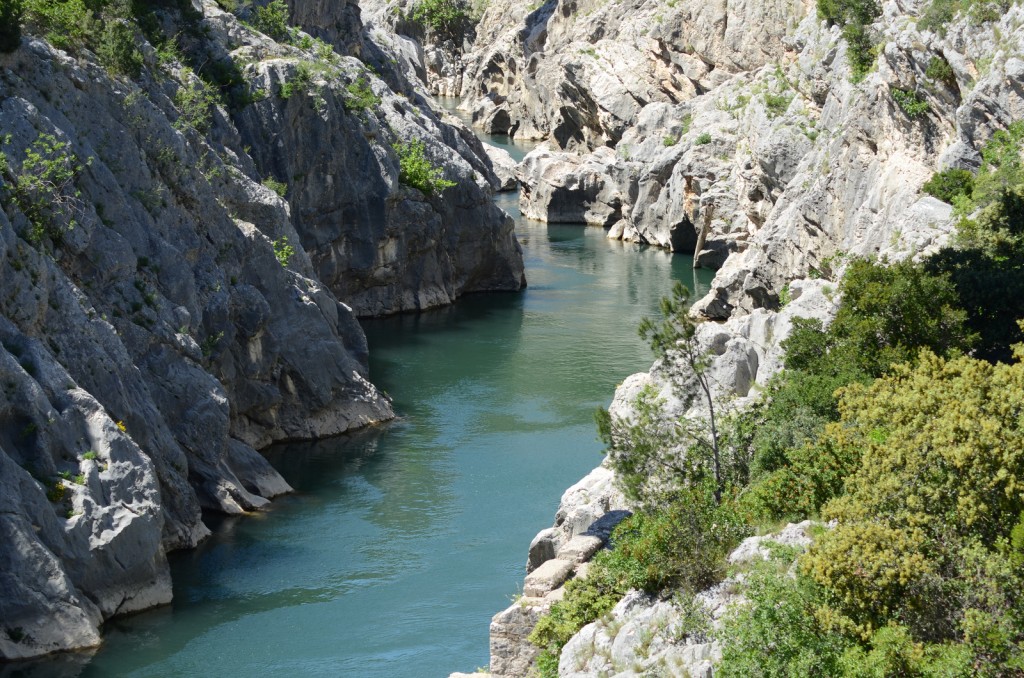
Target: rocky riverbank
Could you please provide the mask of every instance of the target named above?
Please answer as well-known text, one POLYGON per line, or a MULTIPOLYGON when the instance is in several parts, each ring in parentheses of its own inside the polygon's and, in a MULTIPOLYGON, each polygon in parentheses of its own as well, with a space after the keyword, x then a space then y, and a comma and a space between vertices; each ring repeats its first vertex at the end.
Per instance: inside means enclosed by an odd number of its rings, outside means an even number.
MULTIPOLYGON (((781 366, 782 348, 795 316, 829 321, 836 309, 836 284, 852 256, 893 260, 930 254, 951 241, 956 219, 951 206, 921 192, 923 184, 939 169, 979 167, 984 143, 1024 115, 1024 10, 1016 5, 984 19, 950 15, 938 26, 930 3, 885 2, 869 31, 877 48, 865 73, 839 27, 821 19, 811 4, 779 2, 750 6, 554 0, 528 9, 509 2, 493 1, 475 30, 479 39, 462 55, 462 93, 480 129, 548 142, 518 166, 523 214, 552 223, 583 223, 606 228, 609 236, 694 254, 696 265, 718 270, 711 291, 694 305, 693 313, 708 321, 697 330, 701 345, 712 354, 711 383, 732 407, 743 407, 781 366)), ((556 590, 511 606, 492 620, 492 673, 499 676, 524 675, 536 651, 524 640, 540 615, 559 596, 556 590)), ((558 675, 596 675, 630 666, 624 676, 654 669, 626 650, 599 662, 619 636, 588 627, 566 646, 558 675)), ((620 411, 646 385, 654 385, 672 417, 684 414, 663 373, 673 368, 659 363, 650 372, 632 376, 617 390, 615 402, 620 411)), ((634 624, 650 636, 663 604, 631 596, 615 611, 616 624, 634 624)), ((557 529, 540 533, 530 551, 528 572, 541 556, 560 561, 558 546, 571 540, 557 529)), ((707 675, 714 652, 693 650, 684 665, 692 674, 707 675)), ((586 572, 575 564, 544 569, 559 580, 586 572)), ((678 663, 662 668, 681 676, 678 663)))
POLYGON ((28 27, 19 45, 0 57, 0 192, 0 385, 0 658, 12 659, 98 645, 103 620, 170 601, 172 593, 166 553, 194 546, 208 534, 200 508, 236 514, 256 510, 290 487, 256 450, 272 443, 333 435, 392 418, 391 404, 368 380, 366 341, 355 317, 430 308, 477 290, 519 290, 524 283, 522 257, 509 219, 490 202, 497 181, 483 148, 462 125, 441 122, 425 104, 424 94, 389 63, 363 28, 355 3, 294 2, 293 19, 326 42, 292 31, 272 38, 212 2, 162 5, 142 18, 107 18, 108 26, 128 26, 128 74, 114 70, 102 49, 74 44, 64 52, 28 27), (399 146, 412 140, 451 186, 442 195, 421 192, 400 180, 399 146))

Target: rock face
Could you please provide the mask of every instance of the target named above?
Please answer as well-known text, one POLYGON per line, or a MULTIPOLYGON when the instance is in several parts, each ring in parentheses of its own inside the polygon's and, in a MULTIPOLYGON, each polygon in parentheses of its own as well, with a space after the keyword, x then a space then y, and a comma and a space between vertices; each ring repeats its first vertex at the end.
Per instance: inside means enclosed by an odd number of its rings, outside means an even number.
MULTIPOLYGON (((170 36, 180 30, 182 54, 198 67, 217 62, 220 74, 236 69, 247 92, 232 91, 228 107, 193 97, 205 90, 199 78, 175 58, 158 60, 152 47, 137 36, 146 63, 136 79, 111 75, 87 52, 72 56, 28 35, 11 54, 0 54, 0 207, 0 632, 0 660, 97 645, 103 620, 171 600, 166 552, 195 545, 208 534, 200 508, 238 514, 257 509, 290 487, 256 450, 274 442, 328 436, 393 417, 390 403, 368 382, 366 341, 355 316, 431 307, 478 289, 519 289, 523 282, 521 255, 508 218, 489 202, 496 179, 481 145, 463 128, 439 122, 413 89, 405 100, 351 57, 273 42, 208 1, 191 16, 168 11, 156 17, 170 36), (413 140, 454 186, 436 196, 400 184, 397 144, 413 140), (65 182, 43 174, 34 152, 69 172, 65 182), (24 188, 27 175, 45 178, 43 189, 24 188), (261 183, 274 176, 287 200, 261 183)), ((355 4, 296 2, 292 10, 346 54, 384 54, 362 31, 355 4)))
POLYGON ((549 138, 561 149, 589 149, 617 143, 645 106, 653 102, 680 103, 713 88, 733 73, 751 70, 781 58, 787 49, 783 41, 788 28, 809 11, 810 4, 795 0, 712 4, 686 1, 668 4, 659 1, 605 2, 598 0, 552 0, 532 7, 512 0, 492 0, 476 28, 477 40, 464 58, 463 92, 474 112, 474 120, 488 132, 512 133, 521 138, 549 138))
MULTIPOLYGON (((603 226, 610 236, 695 255, 695 265, 718 270, 710 291, 691 311, 704 320, 696 336, 712 358, 710 371, 716 394, 738 408, 749 402, 782 364, 781 345, 797 316, 829 321, 835 312, 837 283, 851 255, 892 260, 925 255, 947 245, 955 227, 951 207, 920 192, 925 181, 944 167, 978 167, 982 145, 996 132, 1024 116, 1024 8, 1014 5, 993 21, 981 23, 959 16, 939 34, 917 28, 925 3, 881 2, 882 14, 870 30, 879 42, 876 64, 861 82, 853 83, 847 44, 838 28, 819 20, 812 3, 723 4, 555 0, 529 8, 507 1, 493 1, 477 28, 478 40, 464 60, 463 94, 479 128, 547 142, 519 166, 522 213, 536 219, 603 226), (908 107, 903 92, 912 92, 920 106, 908 107), (949 77, 930 75, 947 69, 949 77)), ((565 646, 559 675, 648 675, 661 671, 707 675, 714 648, 690 649, 687 657, 664 655, 667 664, 650 663, 636 651, 636 637, 622 641, 617 661, 607 660, 619 636, 592 627, 565 646)), ((622 383, 611 412, 628 417, 635 394, 651 384, 668 403, 667 416, 702 416, 700 404, 674 393, 669 381, 678 367, 663 362, 622 383)), ((617 611, 617 623, 637 618, 636 630, 657 635, 660 615, 679 616, 658 602, 632 599, 617 611)), ((529 568, 539 567, 567 542, 558 529, 541 532, 530 547, 529 568)))
MULTIPOLYGON (((858 84, 851 83, 845 44, 836 28, 828 28, 813 15, 768 13, 784 20, 763 30, 781 37, 776 48, 757 55, 736 41, 744 58, 729 59, 720 51, 700 52, 708 63, 724 63, 712 71, 720 77, 680 102, 651 99, 631 113, 622 132, 602 137, 609 146, 588 150, 595 142, 565 144, 552 120, 538 126, 536 136, 548 136, 553 148, 536 150, 522 165, 522 210, 533 218, 594 224, 608 228, 610 237, 647 243, 694 255, 697 265, 719 270, 710 292, 695 308, 711 320, 778 305, 778 291, 790 280, 811 276, 836 279, 849 255, 896 258, 926 254, 945 243, 953 229, 950 207, 920 193, 922 184, 937 170, 947 166, 976 167, 980 147, 996 131, 1021 117, 1024 103, 1021 69, 1024 39, 1016 28, 1024 18, 1023 9, 1015 7, 997 21, 971 28, 966 20, 953 23, 943 36, 916 29, 909 11, 891 3, 875 27, 883 46, 876 69, 858 84), (915 92, 928 109, 912 116, 902 110, 892 94, 898 89, 915 92), (941 82, 926 75, 929 65, 948 62, 953 76, 941 82)), ((570 20, 555 13, 545 19, 539 12, 519 29, 550 37, 556 24, 570 20)), ((575 74, 570 66, 554 66, 548 49, 530 63, 536 78, 547 69, 575 74)), ((579 87, 594 98, 601 89, 590 80, 579 87)), ((628 13, 619 3, 608 3, 606 12, 628 13)), ((577 24, 594 20, 573 15, 577 24)), ((479 77, 481 90, 490 81, 479 77)))

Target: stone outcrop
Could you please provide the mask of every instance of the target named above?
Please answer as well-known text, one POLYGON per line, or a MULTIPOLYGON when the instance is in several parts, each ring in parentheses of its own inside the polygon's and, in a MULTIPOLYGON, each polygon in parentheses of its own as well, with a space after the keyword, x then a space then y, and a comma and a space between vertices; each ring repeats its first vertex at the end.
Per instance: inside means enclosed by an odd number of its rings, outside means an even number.
POLYGON ((828 28, 812 14, 783 30, 782 50, 771 63, 731 72, 714 85, 681 103, 655 101, 642 106, 614 145, 584 153, 549 148, 535 151, 522 165, 522 211, 538 219, 596 224, 609 228, 609 237, 647 243, 694 255, 697 265, 719 270, 710 293, 696 304, 696 311, 712 320, 779 305, 778 293, 788 281, 809 276, 837 279, 850 255, 894 259, 931 253, 947 242, 954 227, 950 207, 921 193, 921 186, 938 168, 978 166, 980 146, 995 132, 1023 115, 1022 68, 1021 8, 1015 7, 997 21, 969 30, 967 20, 953 24, 943 36, 916 29, 905 9, 891 3, 875 27, 883 44, 877 69, 858 84, 851 83, 845 44, 837 28, 828 28), (896 103, 895 90, 914 91, 927 110, 910 116, 896 103), (941 82, 925 75, 930 63, 946 61, 954 77, 941 82))
POLYGON ((497 181, 482 147, 465 128, 438 121, 414 89, 404 99, 349 54, 382 54, 362 30, 356 4, 292 2, 294 13, 337 46, 338 53, 296 38, 297 46, 275 43, 210 2, 196 4, 193 16, 161 11, 157 19, 171 35, 179 32, 181 53, 208 78, 237 74, 225 101, 195 99, 205 86, 177 57, 162 58, 138 35, 145 62, 138 78, 111 75, 86 51, 71 56, 29 35, 13 53, 0 55, 0 129, 4 130, 0 168, 0 642, 0 658, 20 658, 98 644, 103 620, 170 601, 167 551, 194 546, 208 534, 201 508, 237 514, 258 509, 290 487, 256 450, 275 442, 333 435, 393 417, 391 405, 368 380, 366 340, 355 317, 441 305, 471 291, 522 287, 522 257, 508 218, 489 201, 497 181), (453 186, 440 195, 426 195, 399 182, 398 142, 416 141, 453 186), (29 152, 41 152, 72 177, 43 188, 39 204, 15 188, 19 178, 42 171, 29 152))
POLYGON ((633 677, 660 675, 711 678, 715 662, 721 658, 721 644, 712 638, 713 631, 720 628, 725 617, 745 602, 743 591, 745 576, 742 567, 770 557, 766 544, 771 543, 804 551, 811 543, 811 520, 789 525, 780 532, 746 539, 730 555, 728 560, 737 572, 721 583, 695 595, 690 611, 684 611, 679 600, 663 599, 637 591, 628 592, 606 617, 584 627, 565 645, 560 656, 558 675, 564 678, 583 678, 606 675, 633 677), (695 619, 703 619, 703 624, 694 624, 695 619))
POLYGON ((617 143, 645 106, 653 102, 680 103, 716 87, 733 72, 748 71, 778 60, 788 51, 783 39, 793 22, 810 11, 811 4, 796 0, 712 4, 695 2, 666 3, 654 0, 625 3, 596 0, 552 0, 532 7, 512 0, 492 0, 477 26, 475 47, 465 55, 462 94, 474 112, 474 121, 489 132, 509 132, 526 139, 548 138, 561 149, 589 149, 617 143))

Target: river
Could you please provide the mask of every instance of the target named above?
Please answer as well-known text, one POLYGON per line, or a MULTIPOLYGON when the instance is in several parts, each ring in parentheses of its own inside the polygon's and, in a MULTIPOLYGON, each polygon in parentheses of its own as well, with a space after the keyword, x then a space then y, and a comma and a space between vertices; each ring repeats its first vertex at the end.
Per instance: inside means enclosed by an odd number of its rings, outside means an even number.
MULTIPOLYGON (((648 368, 653 358, 635 331, 641 316, 656 314, 657 303, 677 278, 703 295, 712 272, 691 270, 691 258, 605 239, 603 229, 533 223, 520 218, 515 194, 502 194, 496 201, 516 218, 530 287, 521 294, 471 294, 447 309, 363 322, 371 350, 371 379, 394 397, 398 421, 360 433, 311 444, 276 447, 267 455, 296 490, 257 515, 239 518, 207 517, 215 534, 195 551, 171 555, 175 600, 171 606, 108 623, 103 647, 90 661, 66 656, 6 676, 354 676, 372 678, 444 678, 451 671, 471 671, 488 663, 488 621, 521 587, 528 544, 538 530, 550 526, 562 492, 602 461, 592 416, 628 374, 648 368)), ((501 138, 486 139, 521 156, 524 150, 501 138)))

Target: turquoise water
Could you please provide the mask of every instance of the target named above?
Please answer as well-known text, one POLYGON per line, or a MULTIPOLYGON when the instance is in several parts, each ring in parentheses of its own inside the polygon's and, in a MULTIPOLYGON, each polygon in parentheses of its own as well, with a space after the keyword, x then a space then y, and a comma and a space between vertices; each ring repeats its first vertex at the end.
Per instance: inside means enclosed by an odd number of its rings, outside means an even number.
MULTIPOLYGON (((642 315, 651 315, 676 278, 694 288, 690 258, 607 240, 602 229, 546 225, 519 219, 515 195, 502 195, 498 202, 517 217, 530 287, 522 294, 474 294, 443 310, 364 322, 371 350, 371 378, 394 397, 399 421, 364 432, 314 444, 281 446, 267 454, 296 491, 258 515, 241 518, 209 517, 214 536, 196 551, 172 555, 175 601, 168 607, 109 623, 104 647, 91 659, 66 657, 0 676, 353 676, 377 678, 444 678, 450 671, 471 671, 488 663, 488 621, 521 587, 527 547, 535 533, 551 524, 561 493, 602 460, 591 413, 609 401, 616 384, 632 372, 648 368, 653 358, 634 330, 642 315)), ((712 273, 701 270, 697 296, 705 292, 712 273)))

